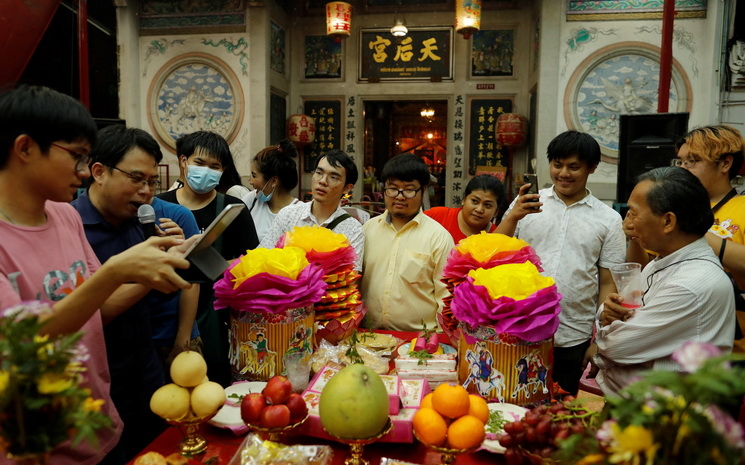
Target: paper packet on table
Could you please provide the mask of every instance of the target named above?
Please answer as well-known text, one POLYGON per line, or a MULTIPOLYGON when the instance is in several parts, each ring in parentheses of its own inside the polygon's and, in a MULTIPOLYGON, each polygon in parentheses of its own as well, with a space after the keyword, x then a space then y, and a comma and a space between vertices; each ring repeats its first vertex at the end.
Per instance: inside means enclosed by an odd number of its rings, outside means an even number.
MULTIPOLYGON (((311 366, 313 373, 319 372, 324 366, 329 365, 343 367, 353 363, 348 354, 350 347, 351 346, 342 342, 335 346, 331 344, 326 340, 322 340, 319 346, 313 354, 311 360, 311 366)), ((380 375, 389 373, 389 359, 390 353, 386 354, 381 354, 357 343, 356 350, 365 365, 380 375)))
POLYGON ((381 460, 380 465, 420 465, 415 463, 401 460, 383 457, 381 457, 381 460))
POLYGON ((334 450, 329 446, 317 445, 296 445, 290 446, 270 441, 263 440, 254 434, 249 434, 243 442, 228 465, 330 465, 334 450))

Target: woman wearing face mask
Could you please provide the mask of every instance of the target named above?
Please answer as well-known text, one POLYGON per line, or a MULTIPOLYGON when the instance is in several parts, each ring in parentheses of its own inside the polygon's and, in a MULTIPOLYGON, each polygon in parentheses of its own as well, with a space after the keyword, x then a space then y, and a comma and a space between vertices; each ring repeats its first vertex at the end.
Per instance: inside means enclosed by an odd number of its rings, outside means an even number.
POLYGON ((281 141, 278 146, 270 146, 260 151, 251 163, 251 177, 249 182, 255 190, 244 196, 242 200, 247 205, 253 219, 260 240, 271 226, 277 214, 283 207, 300 201, 289 192, 298 185, 298 169, 294 159, 298 153, 296 148, 292 142, 286 139, 281 141))
POLYGON ((492 221, 496 216, 499 210, 499 205, 505 200, 505 190, 503 184, 495 177, 483 174, 473 177, 466 186, 464 199, 460 208, 437 207, 427 210, 424 213, 434 219, 450 232, 456 244, 461 240, 473 234, 477 234, 482 231, 493 232, 496 227, 492 221))

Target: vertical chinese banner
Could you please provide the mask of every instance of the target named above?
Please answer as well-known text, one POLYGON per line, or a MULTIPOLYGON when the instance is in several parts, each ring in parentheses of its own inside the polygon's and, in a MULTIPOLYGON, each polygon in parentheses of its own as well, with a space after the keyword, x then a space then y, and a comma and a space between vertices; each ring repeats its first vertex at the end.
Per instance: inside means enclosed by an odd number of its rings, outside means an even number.
POLYGON ((304 114, 310 116, 315 119, 316 134, 314 143, 306 148, 303 162, 304 172, 310 172, 314 170, 317 158, 330 150, 337 149, 343 150, 342 127, 342 99, 334 99, 332 100, 308 100, 304 101, 304 114))
POLYGON ((469 169, 469 175, 475 175, 479 170, 508 173, 511 162, 510 151, 496 141, 495 132, 496 120, 500 114, 512 112, 513 102, 511 98, 491 99, 474 99, 470 99, 470 107, 468 127, 469 135, 468 139, 469 169))

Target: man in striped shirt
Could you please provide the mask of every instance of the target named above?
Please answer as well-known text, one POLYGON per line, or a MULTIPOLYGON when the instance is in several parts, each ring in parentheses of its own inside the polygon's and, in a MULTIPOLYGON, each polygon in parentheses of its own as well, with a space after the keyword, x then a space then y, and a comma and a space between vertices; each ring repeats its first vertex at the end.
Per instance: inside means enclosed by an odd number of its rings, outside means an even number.
POLYGON ((658 168, 641 175, 628 201, 629 209, 624 226, 633 233, 631 239, 659 255, 642 270, 643 295, 642 306, 634 311, 621 306, 622 296, 611 292, 598 312, 596 322, 597 352, 592 360, 600 370, 596 380, 606 395, 616 395, 642 372, 648 370, 679 371, 680 367, 672 358, 672 353, 686 341, 707 342, 716 345, 725 352, 731 351, 735 325, 735 311, 732 287, 718 260, 704 238, 713 221, 708 194, 700 181, 691 173, 679 167, 658 168))

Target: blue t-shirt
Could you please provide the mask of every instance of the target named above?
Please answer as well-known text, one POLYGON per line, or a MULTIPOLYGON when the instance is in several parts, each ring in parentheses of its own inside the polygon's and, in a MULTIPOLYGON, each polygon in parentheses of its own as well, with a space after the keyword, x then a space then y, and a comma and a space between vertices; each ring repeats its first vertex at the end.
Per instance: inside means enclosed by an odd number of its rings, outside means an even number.
MULTIPOLYGON (((177 334, 180 291, 172 294, 164 294, 153 290, 148 296, 149 302, 153 341, 159 346, 171 347, 177 334)), ((193 214, 189 209, 181 205, 165 201, 154 197, 152 201, 152 205, 155 211, 156 221, 161 218, 170 218, 183 229, 184 237, 188 238, 200 232, 193 214)), ((198 326, 195 322, 192 328, 191 338, 193 339, 199 336, 198 326)))

